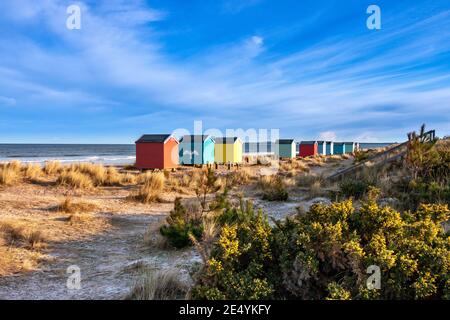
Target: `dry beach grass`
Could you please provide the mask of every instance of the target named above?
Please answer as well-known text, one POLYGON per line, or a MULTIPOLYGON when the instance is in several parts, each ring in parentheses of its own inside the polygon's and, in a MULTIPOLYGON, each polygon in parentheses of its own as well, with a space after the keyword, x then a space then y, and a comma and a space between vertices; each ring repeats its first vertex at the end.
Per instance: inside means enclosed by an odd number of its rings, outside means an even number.
MULTIPOLYGON (((127 295, 131 298, 172 297, 181 297, 185 289, 169 274, 155 273, 144 282, 137 284, 139 273, 128 274, 128 264, 148 259, 158 267, 176 267, 188 272, 193 260, 201 258, 192 251, 173 251, 159 233, 159 229, 172 207, 174 199, 179 196, 191 203, 197 203, 195 187, 204 179, 202 168, 182 167, 174 172, 139 172, 130 168, 107 167, 88 163, 67 165, 56 162, 47 162, 41 169, 39 165, 14 163, 0 165, 0 224, 2 228, 0 240, 0 298, 32 298, 37 295, 49 298, 57 296, 70 297, 64 289, 53 291, 54 281, 65 281, 65 268, 71 264, 79 264, 87 274, 86 290, 75 294, 72 298, 119 298, 127 295), (44 268, 54 275, 55 279, 43 277, 38 271, 44 268), (114 294, 102 290, 108 281, 115 289, 114 294), (155 286, 155 279, 162 282, 161 287, 155 286), (134 283, 136 289, 129 295, 134 283)), ((332 160, 326 159, 320 160, 323 166, 312 165, 318 159, 300 159, 282 161, 277 176, 260 177, 263 171, 270 167, 263 160, 230 170, 225 166, 220 166, 216 171, 217 177, 216 185, 220 193, 227 187, 233 195, 241 194, 247 199, 252 199, 268 213, 278 217, 295 213, 298 199, 309 198, 309 194, 319 194, 322 186, 312 183, 308 185, 312 191, 299 188, 299 177, 309 174, 316 176, 335 170, 334 161, 351 164, 351 160, 332 160), (270 194, 285 188, 293 200, 269 202, 261 199, 261 190, 270 194)), ((217 231, 213 219, 205 223, 205 239, 213 239, 217 231)))

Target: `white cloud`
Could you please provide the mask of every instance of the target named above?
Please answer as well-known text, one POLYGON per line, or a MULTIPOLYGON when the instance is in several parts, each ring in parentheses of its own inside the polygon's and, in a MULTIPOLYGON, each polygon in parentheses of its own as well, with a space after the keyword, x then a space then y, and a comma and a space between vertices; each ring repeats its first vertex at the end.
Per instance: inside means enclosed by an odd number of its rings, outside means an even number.
POLYGON ((263 45, 264 40, 263 39, 262 37, 258 36, 254 36, 251 38, 254 43, 259 46, 263 45))
POLYGON ((331 131, 326 131, 324 132, 320 132, 319 134, 319 138, 318 140, 332 141, 336 141, 337 140, 337 136, 335 132, 331 131))

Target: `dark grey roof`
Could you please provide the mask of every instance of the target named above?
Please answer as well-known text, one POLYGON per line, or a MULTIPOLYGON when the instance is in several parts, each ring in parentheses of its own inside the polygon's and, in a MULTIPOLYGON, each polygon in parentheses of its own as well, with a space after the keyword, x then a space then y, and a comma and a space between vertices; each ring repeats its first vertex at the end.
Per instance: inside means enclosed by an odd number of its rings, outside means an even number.
POLYGON ((345 144, 354 144, 356 142, 342 142, 345 144))
POLYGON ((303 144, 308 145, 317 143, 317 141, 301 141, 300 144, 303 144))
POLYGON ((216 141, 214 142, 221 144, 234 144, 238 139, 238 137, 217 137, 213 139, 216 141))
POLYGON ((275 141, 277 142, 275 143, 282 144, 292 144, 294 141, 294 139, 279 139, 275 141))
POLYGON ((200 141, 204 142, 205 141, 209 138, 210 138, 210 135, 185 135, 180 139, 180 143, 181 142, 185 140, 188 142, 193 141, 195 142, 200 141))
POLYGON ((342 145, 346 143, 343 142, 334 142, 335 145, 342 145))
POLYGON ((168 137, 169 138, 171 135, 169 134, 145 134, 141 136, 135 143, 164 143, 168 137))

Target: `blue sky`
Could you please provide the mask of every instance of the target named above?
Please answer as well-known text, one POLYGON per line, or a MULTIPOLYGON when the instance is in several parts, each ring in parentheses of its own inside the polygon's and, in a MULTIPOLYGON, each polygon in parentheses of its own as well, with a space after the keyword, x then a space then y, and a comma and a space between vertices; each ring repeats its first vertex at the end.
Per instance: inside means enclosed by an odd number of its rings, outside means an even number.
POLYGON ((446 0, 385 1, 375 0, 324 0, 320 1, 222 0, 86 1, 17 0, 0 2, 0 143, 131 143, 143 133, 168 133, 177 128, 192 130, 194 120, 203 120, 203 129, 280 129, 280 136, 301 139, 331 138, 339 140, 378 141, 404 141, 407 132, 416 129, 424 122, 441 136, 450 134, 450 2, 446 0), (366 9, 371 3, 381 7, 382 30, 369 30, 366 26, 366 9), (81 6, 81 30, 66 29, 66 9, 71 3, 81 6))

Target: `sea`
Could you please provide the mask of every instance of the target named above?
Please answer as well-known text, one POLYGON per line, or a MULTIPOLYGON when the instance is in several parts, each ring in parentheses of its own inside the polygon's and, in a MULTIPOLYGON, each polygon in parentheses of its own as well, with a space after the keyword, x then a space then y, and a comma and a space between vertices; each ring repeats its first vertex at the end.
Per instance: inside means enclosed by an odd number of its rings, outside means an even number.
MULTIPOLYGON (((121 165, 134 164, 135 160, 135 144, 0 144, 0 162, 9 162, 14 160, 18 160, 25 163, 38 163, 42 164, 48 161, 56 160, 62 163, 69 163, 84 162, 99 163, 109 165, 121 165)), ((269 154, 273 153, 273 146, 269 143, 265 142, 257 145, 253 143, 244 143, 244 154, 269 154)), ((377 148, 386 146, 393 143, 360 143, 360 147, 363 149, 377 148)))
POLYGON ((94 163, 98 163, 114 165, 121 165, 134 164, 135 160, 135 144, 0 144, 0 162, 7 162, 17 160, 26 163, 43 163, 47 161, 57 160, 63 163, 89 162, 94 163))

